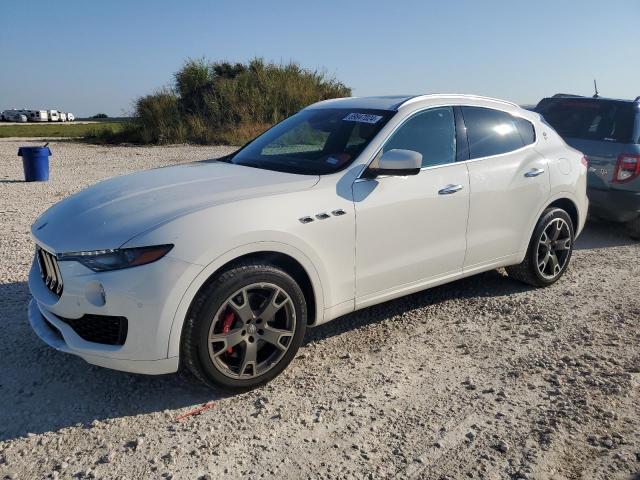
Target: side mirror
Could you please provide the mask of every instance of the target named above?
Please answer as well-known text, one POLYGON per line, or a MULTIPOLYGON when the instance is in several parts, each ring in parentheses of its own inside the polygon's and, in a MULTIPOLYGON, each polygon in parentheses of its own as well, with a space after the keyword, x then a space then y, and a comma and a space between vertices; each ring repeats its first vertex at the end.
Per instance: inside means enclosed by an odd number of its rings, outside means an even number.
POLYGON ((377 168, 369 168, 366 175, 371 178, 381 175, 406 176, 411 175, 417 175, 420 171, 422 164, 422 154, 416 151, 401 149, 393 149, 384 153, 379 159, 377 168))

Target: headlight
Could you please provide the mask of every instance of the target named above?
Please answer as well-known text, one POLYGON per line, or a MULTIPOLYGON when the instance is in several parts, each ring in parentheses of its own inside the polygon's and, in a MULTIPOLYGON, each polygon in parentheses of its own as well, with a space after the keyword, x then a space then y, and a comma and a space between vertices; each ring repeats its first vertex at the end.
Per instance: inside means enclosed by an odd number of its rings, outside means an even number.
POLYGON ((96 272, 120 269, 152 263, 166 255, 173 248, 173 244, 156 246, 132 248, 71 252, 58 254, 56 258, 60 261, 77 261, 96 272))

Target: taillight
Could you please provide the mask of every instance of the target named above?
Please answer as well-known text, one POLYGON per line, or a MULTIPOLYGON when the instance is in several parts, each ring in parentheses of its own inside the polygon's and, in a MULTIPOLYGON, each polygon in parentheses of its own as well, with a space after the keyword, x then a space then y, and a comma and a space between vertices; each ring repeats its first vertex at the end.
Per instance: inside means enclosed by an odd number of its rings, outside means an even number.
POLYGON ((618 158, 615 168, 612 183, 624 183, 632 180, 640 175, 640 155, 636 154, 621 154, 618 158))
POLYGON ((586 156, 584 156, 581 158, 581 162, 584 167, 588 169, 589 163, 588 165, 588 160, 586 156))

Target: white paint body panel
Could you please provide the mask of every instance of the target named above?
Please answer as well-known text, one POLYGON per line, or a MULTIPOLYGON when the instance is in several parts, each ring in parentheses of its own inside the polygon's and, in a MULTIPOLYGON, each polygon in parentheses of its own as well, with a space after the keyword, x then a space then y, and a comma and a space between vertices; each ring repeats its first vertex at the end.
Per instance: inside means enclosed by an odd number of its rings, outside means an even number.
MULTIPOLYGON (((177 370, 182 326, 192 300, 208 278, 231 261, 243 255, 258 252, 277 252, 295 259, 309 276, 315 301, 315 324, 320 324, 354 310, 486 270, 522 261, 534 226, 544 208, 557 199, 571 199, 578 211, 577 234, 581 231, 586 215, 586 170, 580 163, 581 154, 568 147, 537 115, 502 101, 462 95, 427 95, 400 102, 393 117, 347 169, 321 177, 288 174, 211 161, 147 171, 107 180, 68 198, 46 211, 31 228, 36 243, 53 253, 174 243, 169 255, 152 264, 98 274, 73 261, 60 262, 65 287, 60 298, 47 290, 33 265, 29 282, 34 299, 28 316, 36 333, 54 348, 78 355, 93 364, 141 373, 165 373, 177 370), (422 169, 417 176, 362 179, 358 177, 394 130, 411 115, 428 107, 468 105, 499 109, 526 118, 534 124, 539 137, 534 145, 503 155, 422 169), (130 322, 126 344, 116 347, 85 342, 55 317, 79 318, 86 314, 126 316, 130 322), (106 294, 106 305, 96 306, 87 301, 87 288, 100 281, 106 294), (346 214, 302 224, 299 218, 342 209, 346 214), (463 186, 453 195, 438 195, 438 191, 450 184, 463 186), (546 173, 532 179, 523 176, 531 167, 544 169, 546 173), (52 335, 47 321, 58 329, 60 336, 52 335)), ((344 99, 322 102, 308 108, 355 107, 391 108, 392 99, 344 99)))
POLYGON ((500 258, 519 253, 530 237, 529 225, 538 218, 538 211, 541 198, 548 198, 550 189, 547 160, 535 151, 532 145, 517 151, 467 162, 471 185, 469 220, 467 230, 467 248, 464 265, 466 269, 492 262, 500 258), (525 177, 525 173, 535 168, 545 171, 537 177, 525 177))
POLYGON ((357 274, 356 305, 366 305, 387 292, 392 292, 410 285, 462 271, 466 241, 466 226, 469 209, 469 178, 466 163, 459 163, 424 169, 417 176, 401 177, 385 177, 358 181, 353 185, 357 224, 356 270, 357 274), (452 195, 439 195, 438 191, 450 184, 463 185, 463 190, 452 195))

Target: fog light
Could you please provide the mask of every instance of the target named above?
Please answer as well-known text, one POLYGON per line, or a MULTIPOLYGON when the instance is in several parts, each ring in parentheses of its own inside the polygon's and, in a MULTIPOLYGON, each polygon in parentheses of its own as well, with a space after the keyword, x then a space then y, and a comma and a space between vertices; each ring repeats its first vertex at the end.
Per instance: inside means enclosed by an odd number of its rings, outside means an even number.
POLYGON ((100 307, 105 305, 106 301, 106 294, 102 285, 100 282, 92 282, 87 285, 85 292, 85 296, 88 302, 96 306, 100 307))

